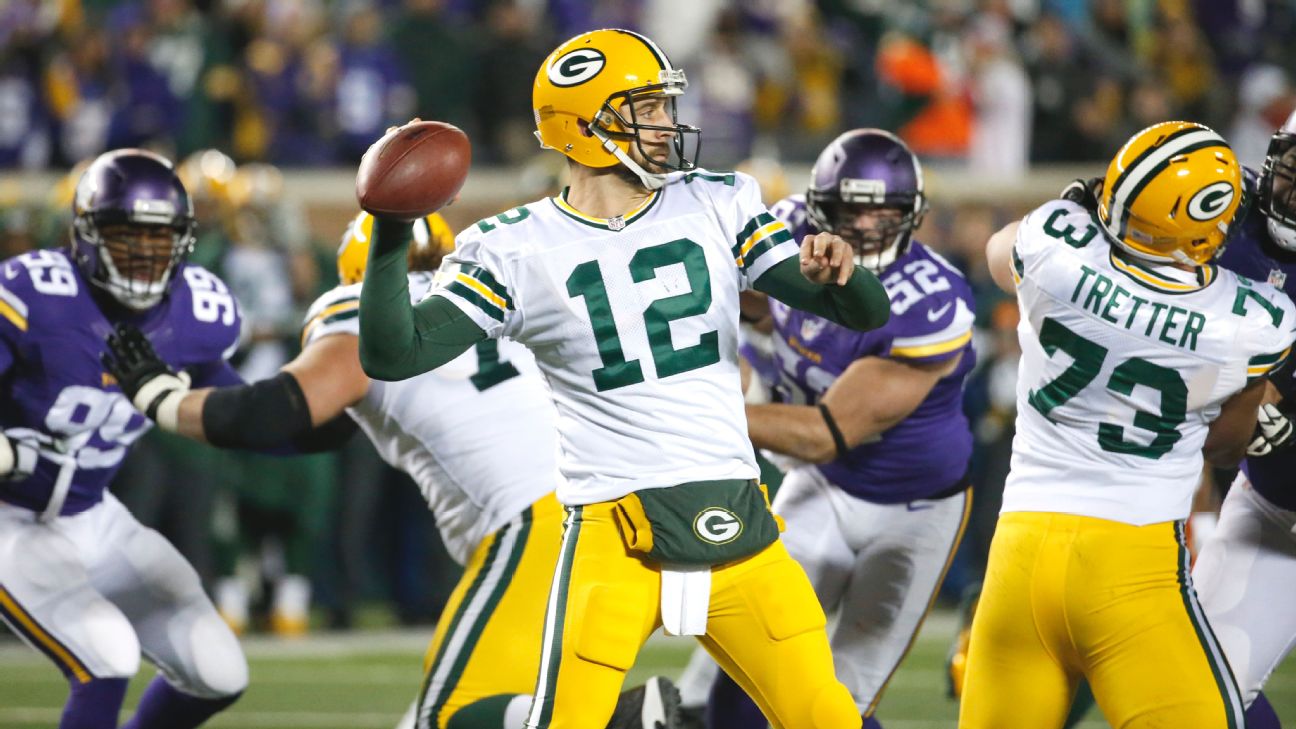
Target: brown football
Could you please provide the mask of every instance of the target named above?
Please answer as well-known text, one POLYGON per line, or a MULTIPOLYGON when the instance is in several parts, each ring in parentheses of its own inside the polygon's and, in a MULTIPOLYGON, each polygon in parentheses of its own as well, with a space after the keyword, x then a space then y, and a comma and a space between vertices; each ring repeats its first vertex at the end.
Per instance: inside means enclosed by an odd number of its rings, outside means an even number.
POLYGON ((413 121, 390 131, 370 147, 361 160, 356 179, 356 194, 361 208, 372 215, 405 220, 413 220, 430 214, 442 208, 456 196, 464 184, 471 163, 471 145, 463 131, 451 124, 435 121, 413 121))

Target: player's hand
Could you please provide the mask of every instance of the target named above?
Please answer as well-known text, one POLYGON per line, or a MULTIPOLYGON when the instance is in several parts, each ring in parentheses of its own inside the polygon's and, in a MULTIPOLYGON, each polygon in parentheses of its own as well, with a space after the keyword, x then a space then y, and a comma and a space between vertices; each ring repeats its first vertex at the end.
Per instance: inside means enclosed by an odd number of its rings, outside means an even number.
POLYGON ((1296 428, 1286 414, 1275 404, 1264 404, 1259 408, 1256 428, 1246 451, 1248 456, 1263 456, 1292 445, 1296 432, 1296 428))
POLYGON ((109 349, 100 356, 105 367, 117 380, 123 391, 138 410, 167 430, 175 430, 179 402, 189 390, 190 382, 188 373, 174 371, 157 355, 148 338, 135 326, 119 323, 105 341, 109 349))
POLYGON ((803 238, 800 251, 800 270, 807 279, 816 284, 825 285, 834 284, 843 286, 854 272, 854 256, 852 247, 838 235, 823 232, 803 238))
POLYGON ((1059 198, 1073 202, 1080 205, 1089 211, 1096 212, 1098 207, 1103 180, 1100 176, 1087 179, 1077 178, 1069 183, 1060 193, 1059 198))
POLYGON ((0 432, 0 481, 22 480, 34 472, 39 455, 39 443, 15 431, 0 432))

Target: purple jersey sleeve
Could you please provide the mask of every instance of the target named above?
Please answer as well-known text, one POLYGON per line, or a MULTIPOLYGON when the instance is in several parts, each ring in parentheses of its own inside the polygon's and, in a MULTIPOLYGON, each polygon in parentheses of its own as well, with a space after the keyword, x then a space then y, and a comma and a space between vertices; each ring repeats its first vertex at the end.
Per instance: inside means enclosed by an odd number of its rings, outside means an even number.
POLYGON ((156 335, 175 337, 177 346, 176 350, 181 360, 180 364, 187 369, 226 361, 233 355, 239 344, 242 324, 240 307, 224 282, 214 274, 199 266, 186 264, 180 271, 169 301, 169 317, 177 326, 156 335))
POLYGON ((974 320, 972 292, 962 274, 937 254, 916 243, 909 252, 889 268, 882 280, 892 301, 892 320, 887 328, 891 337, 886 357, 917 362, 940 362, 959 357, 971 339, 974 320))

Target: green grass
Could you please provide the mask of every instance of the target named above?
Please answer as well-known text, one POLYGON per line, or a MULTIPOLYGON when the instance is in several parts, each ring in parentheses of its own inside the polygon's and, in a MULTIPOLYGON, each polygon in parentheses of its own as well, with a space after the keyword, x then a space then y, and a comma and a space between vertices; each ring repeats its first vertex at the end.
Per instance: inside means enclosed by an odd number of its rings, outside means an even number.
MULTIPOLYGON (((214 729, 391 729, 415 695, 427 632, 382 632, 315 637, 289 644, 259 637, 245 641, 251 667, 251 688, 233 708, 207 724, 214 729)), ((957 705, 945 696, 944 657, 954 625, 951 613, 934 614, 902 669, 892 680, 878 715, 888 729, 931 729, 956 726, 957 705)), ((39 655, 19 643, 0 643, 0 727, 7 729, 35 729, 56 726, 67 689, 61 675, 39 655)), ((645 647, 628 681, 632 685, 653 674, 678 675, 693 646, 691 639, 655 639, 645 647)), ((1266 691, 1280 715, 1296 720, 1296 661, 1288 660, 1272 677, 1266 691)), ((132 683, 125 718, 153 671, 146 669, 132 683)), ((1081 727, 1094 729, 1106 726, 1096 714, 1081 727)))

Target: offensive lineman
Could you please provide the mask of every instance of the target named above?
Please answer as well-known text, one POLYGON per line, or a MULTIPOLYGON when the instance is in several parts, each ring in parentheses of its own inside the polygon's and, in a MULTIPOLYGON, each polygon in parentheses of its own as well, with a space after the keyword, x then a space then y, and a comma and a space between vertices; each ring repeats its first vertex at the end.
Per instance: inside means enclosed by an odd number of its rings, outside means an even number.
MULTIPOLYGON (((900 139, 880 129, 848 131, 825 148, 816 161, 808 193, 783 200, 771 209, 798 237, 826 231, 840 235, 853 245, 856 263, 878 274, 891 296, 891 318, 884 327, 862 335, 772 301, 778 379, 772 383, 772 403, 747 405, 749 433, 755 446, 800 459, 788 473, 772 506, 788 525, 783 538, 790 554, 805 568, 825 609, 841 613, 831 635, 835 663, 868 727, 881 725, 872 716, 884 689, 921 626, 960 539, 971 502, 966 476, 973 443, 962 407, 962 382, 975 363, 971 340, 973 298, 964 277, 937 254, 911 238, 927 210, 920 162, 900 139)), ((708 708, 713 729, 752 727, 760 722, 750 700, 721 675, 708 708)))
POLYGON ((140 149, 105 152, 91 163, 76 185, 70 248, 27 253, 4 262, 0 269, 0 532, 0 617, 26 642, 50 657, 65 675, 72 689, 59 725, 61 729, 113 729, 131 678, 139 668, 141 653, 159 668, 126 728, 133 729, 190 729, 235 701, 247 685, 247 664, 237 641, 205 594, 195 571, 163 536, 139 523, 106 488, 129 448, 149 427, 99 362, 104 339, 116 323, 129 323, 150 334, 166 364, 203 386, 240 382, 226 361, 237 346, 241 320, 236 303, 219 277, 185 261, 193 245, 194 222, 191 200, 167 159, 140 149))
POLYGON ((1228 144, 1213 131, 1193 123, 1168 122, 1140 131, 1118 152, 1108 169, 1097 216, 1068 200, 1051 201, 998 233, 987 244, 988 265, 998 285, 1017 294, 1022 312, 1018 419, 1012 466, 971 637, 960 727, 1061 727, 1080 677, 1086 678, 1107 720, 1115 726, 1234 727, 1243 723, 1241 695, 1193 590, 1182 529, 1203 462, 1235 465, 1243 454, 1264 389, 1264 375, 1281 363, 1292 343, 1293 304, 1270 285, 1244 279, 1212 263, 1242 198, 1242 172, 1228 144))
MULTIPOLYGON (((309 309, 303 329, 303 351, 273 378, 242 386, 193 391, 169 390, 154 411, 173 398, 179 414, 171 428, 186 436, 229 448, 266 450, 299 440, 318 427, 317 441, 334 441, 345 431, 331 421, 345 412, 361 426, 387 462, 409 473, 423 491, 449 554, 466 568, 439 620, 427 653, 421 693, 401 726, 422 729, 521 729, 536 679, 545 603, 536 598, 548 589, 561 540, 561 508, 552 493, 556 443, 553 408, 529 351, 512 341, 484 340, 442 368, 402 382, 372 382, 360 368, 358 337, 359 296, 372 236, 373 217, 361 212, 348 227, 338 252, 339 286, 321 296, 309 309), (508 444, 508 458, 499 458, 499 444, 508 444)), ((608 729, 671 729, 676 698, 671 682, 654 677, 643 686, 623 693, 608 729)), ((408 259, 410 295, 417 300, 433 287, 431 273, 453 246, 453 233, 437 214, 414 222, 408 259)), ((132 398, 166 371, 141 333, 123 330, 108 340, 113 357, 107 362, 132 398)), ((137 399, 141 411, 151 404, 137 399)))
POLYGON ((568 156, 572 185, 558 196, 522 206, 469 227, 442 269, 439 289, 411 309, 405 283, 402 225, 380 220, 361 297, 360 354, 365 370, 377 379, 397 380, 438 367, 478 340, 508 336, 530 347, 557 404, 561 476, 557 497, 568 507, 562 549, 549 595, 541 667, 527 727, 601 727, 642 642, 659 624, 676 634, 693 634, 758 702, 774 727, 850 729, 861 724, 854 702, 834 676, 823 615, 808 580, 778 540, 778 526, 754 480, 758 473, 746 431, 736 352, 739 289, 752 287, 856 329, 872 329, 887 321, 887 296, 874 276, 852 265, 845 241, 827 234, 804 240, 800 255, 786 227, 767 213, 751 177, 698 171, 684 141, 699 130, 675 123, 674 102, 687 83, 651 40, 627 31, 601 30, 579 35, 556 48, 537 73, 532 97, 540 141, 568 156))

